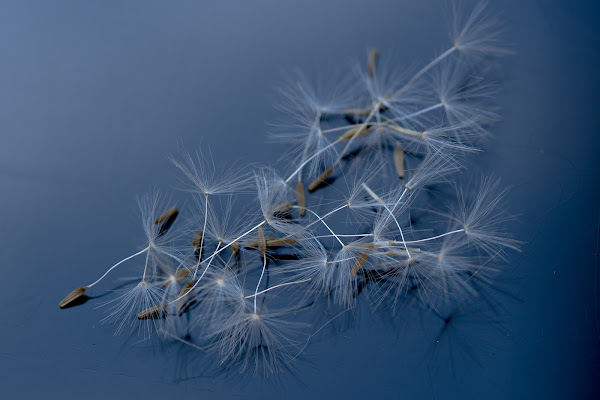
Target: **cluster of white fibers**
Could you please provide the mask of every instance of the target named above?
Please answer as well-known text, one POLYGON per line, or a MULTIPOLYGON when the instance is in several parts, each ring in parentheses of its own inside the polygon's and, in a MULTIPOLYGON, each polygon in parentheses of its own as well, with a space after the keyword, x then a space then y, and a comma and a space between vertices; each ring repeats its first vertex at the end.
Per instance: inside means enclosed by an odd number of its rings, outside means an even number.
POLYGON ((116 332, 138 331, 145 340, 154 336, 178 340, 214 355, 216 366, 270 376, 288 368, 306 346, 307 340, 322 328, 306 322, 312 309, 333 315, 353 308, 362 299, 377 309, 417 301, 423 310, 441 315, 441 310, 477 296, 479 288, 494 284, 491 278, 499 268, 491 266, 497 260, 502 261, 505 249, 517 249, 519 244, 501 229, 507 217, 500 204, 505 192, 494 179, 484 178, 478 188, 459 189, 455 177, 462 172, 464 156, 475 151, 497 116, 492 102, 496 87, 487 82, 483 73, 501 51, 494 20, 481 3, 461 19, 457 19, 449 48, 409 77, 391 55, 372 50, 365 61, 313 86, 302 72, 289 73, 281 93, 282 120, 271 135, 290 146, 286 171, 216 166, 208 152, 172 157, 195 201, 181 214, 158 193, 140 199, 145 239, 142 249, 109 268, 99 279, 70 293, 59 305, 64 308, 81 303, 84 293, 124 262, 139 261, 139 274, 128 288, 106 303, 108 314, 103 321, 116 323, 116 332), (427 189, 433 185, 453 187, 454 198, 443 195, 443 210, 427 189), (254 202, 247 201, 248 193, 255 193, 254 202))

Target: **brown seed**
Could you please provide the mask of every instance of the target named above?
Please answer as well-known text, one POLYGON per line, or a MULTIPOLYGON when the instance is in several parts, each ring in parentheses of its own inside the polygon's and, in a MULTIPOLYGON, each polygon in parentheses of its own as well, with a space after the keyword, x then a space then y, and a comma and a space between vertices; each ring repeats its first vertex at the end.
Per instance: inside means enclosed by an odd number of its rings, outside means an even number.
POLYGON ((374 48, 370 50, 368 58, 367 69, 367 75, 369 78, 373 78, 375 72, 376 66, 377 61, 379 53, 378 49, 374 48))
POLYGON ((378 101, 378 102, 369 106, 362 108, 346 109, 342 112, 347 115, 360 116, 367 116, 375 110, 381 112, 385 111, 387 108, 383 101, 378 101))
POLYGON ((166 308, 167 304, 162 304, 152 307, 148 308, 142 311, 137 314, 137 318, 141 320, 144 319, 154 319, 163 318, 165 315, 164 309, 166 308))
MULTIPOLYGON (((291 245, 296 243, 298 241, 293 238, 283 238, 269 237, 265 239, 265 244, 267 248, 272 248, 291 245)), ((248 241, 245 245, 246 248, 260 248, 260 239, 254 239, 256 240, 248 241)))
POLYGON ((358 109, 347 109, 343 110, 344 114, 351 115, 362 115, 366 116, 370 114, 372 111, 372 107, 364 107, 366 108, 358 109))
POLYGON ((350 140, 356 137, 357 138, 365 135, 370 132, 371 126, 371 125, 360 124, 353 127, 344 132, 340 137, 339 140, 350 140))
POLYGON ((182 309, 186 302, 186 297, 187 295, 191 290, 194 284, 194 283, 193 279, 184 285, 180 292, 178 297, 180 297, 180 298, 177 304, 177 309, 178 313, 182 309))
POLYGON ((79 298, 84 295, 84 294, 88 287, 87 286, 83 286, 74 290, 70 293, 59 303, 59 307, 61 308, 65 308, 66 307, 79 298))
POLYGON ((200 247, 201 243, 202 243, 203 233, 202 231, 199 231, 195 233, 192 243, 193 247, 197 248, 200 247))
POLYGON ((230 246, 233 254, 236 255, 239 253, 240 247, 239 243, 237 242, 236 242, 230 246))
POLYGON ((305 210, 306 204, 306 199, 304 191, 304 186, 303 184, 300 180, 297 185, 295 190, 297 205, 300 207, 299 212, 300 216, 301 216, 305 215, 306 209, 305 210))
POLYGON ((328 168, 308 186, 308 191, 311 192, 315 191, 320 185, 324 183, 324 181, 330 176, 333 171, 333 166, 332 166, 328 168))
POLYGON ((370 249, 371 250, 379 247, 381 247, 372 242, 354 242, 350 245, 366 249, 370 249))
POLYGON ((157 236, 160 236, 166 233, 170 228, 172 226, 178 215, 178 207, 174 206, 158 217, 154 221, 155 226, 160 224, 158 231, 157 236))
MULTIPOLYGON (((406 257, 407 253, 404 251, 397 251, 389 250, 382 253, 383 254, 387 256, 394 257, 406 257)), ((415 248, 408 248, 408 252, 411 253, 419 253, 421 249, 415 248)))
POLYGON ((264 231, 262 227, 263 226, 259 226, 258 231, 258 247, 262 256, 266 256, 266 240, 264 235, 264 231))
POLYGON ((399 178, 404 178, 405 173, 404 168, 404 152, 403 148, 399 145, 397 145, 394 150, 393 158, 396 171, 399 178))
POLYGON ((173 207, 164 212, 161 216, 157 217, 154 221, 154 224, 159 224, 164 222, 171 218, 177 214, 178 214, 178 209, 175 205, 173 207))
POLYGON ((354 277, 362 267, 364 265, 368 258, 368 253, 364 252, 366 253, 362 253, 357 257, 355 262, 350 273, 351 277, 354 277))
POLYGON ((245 246, 243 247, 247 248, 251 248, 254 249, 259 247, 259 240, 257 239, 253 239, 253 240, 246 242, 245 246))
POLYGON ((266 242, 266 246, 267 248, 271 248, 285 246, 296 244, 297 240, 293 238, 269 238, 266 242))
POLYGON ((283 204, 274 205, 271 209, 272 214, 273 218, 278 218, 285 219, 290 217, 289 211, 293 208, 293 204, 289 203, 281 203, 283 204))
POLYGON ((194 282, 193 280, 186 283, 181 290, 178 297, 180 297, 188 294, 194 284, 194 282))
POLYGON ((189 276, 189 272, 190 272, 187 268, 183 268, 179 270, 178 270, 175 275, 176 280, 178 283, 182 281, 189 276))

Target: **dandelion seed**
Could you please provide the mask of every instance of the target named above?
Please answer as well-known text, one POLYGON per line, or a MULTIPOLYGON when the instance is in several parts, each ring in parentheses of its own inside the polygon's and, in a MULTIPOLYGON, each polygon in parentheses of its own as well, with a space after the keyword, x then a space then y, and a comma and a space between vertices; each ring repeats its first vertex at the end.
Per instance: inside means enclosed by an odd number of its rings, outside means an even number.
POLYGON ((187 296, 192 289, 194 285, 194 281, 190 280, 183 286, 178 296, 179 300, 177 303, 177 311, 180 312, 184 307, 187 301, 187 296))
MULTIPOLYGON (((269 237, 264 239, 264 246, 267 248, 275 248, 285 246, 289 246, 295 244, 298 240, 294 238, 279 238, 269 237)), ((263 245, 260 239, 248 241, 245 245, 246 248, 252 248, 259 249, 263 245)))
POLYGON ((305 215, 306 199, 304 191, 304 187, 303 182, 299 181, 296 187, 296 192, 295 190, 296 198, 296 202, 299 207, 301 207, 299 211, 300 216, 304 216, 305 215))
POLYGON ((266 239, 265 239, 263 227, 262 226, 258 228, 258 247, 262 256, 266 258, 266 239))
MULTIPOLYGON (((143 280, 132 288, 126 291, 120 296, 101 304, 101 306, 110 306, 107 312, 107 316, 101 320, 104 323, 115 323, 117 326, 115 331, 115 335, 120 334, 126 326, 130 326, 134 329, 137 329, 140 335, 146 340, 156 332, 157 326, 155 322, 135 326, 135 322, 140 309, 144 312, 162 303, 164 291, 160 288, 143 280)), ((155 321, 155 318, 145 318, 142 320, 151 321, 155 321)))
POLYGON ((288 203, 281 204, 277 206, 274 206, 274 213, 278 214, 279 215, 284 215, 293 208, 293 204, 288 202, 288 203))
POLYGON ((394 163, 396 171, 397 174, 399 178, 403 179, 404 177, 404 150, 401 145, 397 145, 394 150, 394 163))
POLYGON ((377 248, 379 246, 375 243, 371 242, 352 242, 351 244, 354 246, 356 246, 364 249, 373 250, 377 248))
POLYGON ((177 216, 179 212, 177 207, 173 205, 173 207, 164 212, 163 214, 158 217, 154 219, 154 224, 160 224, 173 218, 177 216))
POLYGON ((356 138, 361 137, 367 134, 371 131, 371 125, 367 125, 365 126, 361 124, 362 125, 355 126, 349 129, 345 132, 339 137, 339 140, 344 141, 352 140, 356 138))
POLYGON ((165 309, 167 305, 168 304, 162 304, 152 307, 148 308, 142 311, 137 314, 137 318, 140 320, 147 319, 153 319, 164 318, 165 314, 165 309))
POLYGON ((266 247, 268 248, 272 248, 285 246, 289 246, 295 244, 298 240, 294 238, 270 238, 266 240, 266 247))
POLYGON ((333 173, 333 167, 329 167, 317 178, 307 187, 308 191, 311 192, 315 191, 316 189, 324 183, 331 173, 333 173))
POLYGON ((194 233, 194 237, 192 242, 192 246, 195 248, 199 248, 201 245, 203 237, 203 232, 201 231, 194 233))
POLYGON ((350 275, 352 277, 354 277, 363 266, 367 260, 369 256, 369 254, 365 252, 363 253, 362 253, 357 257, 355 262, 351 270, 350 275))
POLYGON ((375 72, 377 60, 379 53, 378 49, 374 48, 369 52, 369 54, 367 66, 367 76, 372 79, 375 74, 375 72))
POLYGON ((181 268, 183 269, 178 270, 175 276, 176 280, 178 283, 186 279, 189 275, 190 271, 186 268, 181 268))
POLYGON ((60 308, 64 308, 68 306, 83 296, 88 288, 87 286, 83 286, 74 290, 65 297, 59 304, 60 308))

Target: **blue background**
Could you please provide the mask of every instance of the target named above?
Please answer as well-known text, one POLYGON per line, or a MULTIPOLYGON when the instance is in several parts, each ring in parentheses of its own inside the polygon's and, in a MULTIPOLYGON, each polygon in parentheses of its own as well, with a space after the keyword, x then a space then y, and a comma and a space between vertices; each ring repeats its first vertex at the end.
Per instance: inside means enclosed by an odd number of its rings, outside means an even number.
POLYGON ((131 343, 98 323, 103 313, 91 304, 60 311, 57 303, 70 289, 79 286, 140 244, 141 234, 135 211, 135 198, 155 185, 168 191, 178 186, 178 175, 167 159, 181 147, 209 146, 217 160, 274 164, 286 146, 265 143, 266 122, 276 120, 277 86, 283 71, 297 66, 312 73, 363 59, 371 46, 398 54, 399 67, 422 65, 447 47, 448 3, 443 1, 330 1, 306 0, 297 2, 37 1, 0 1, 0 300, 4 307, 0 317, 0 384, 4 398, 157 398, 191 396, 206 398, 505 398, 594 398, 600 386, 598 287, 598 230, 600 226, 599 97, 599 4, 592 1, 497 1, 491 7, 506 21, 506 37, 515 53, 501 60, 500 79, 503 89, 498 98, 504 120, 495 127, 484 153, 471 159, 469 169, 502 178, 502 183, 512 186, 507 206, 520 222, 512 227, 516 237, 526 242, 521 254, 511 254, 498 287, 510 289, 497 294, 504 314, 500 334, 493 324, 457 326, 457 331, 432 353, 419 348, 418 334, 400 323, 358 312, 352 327, 336 335, 325 335, 310 345, 294 374, 275 383, 206 376, 201 366, 211 361, 187 348, 131 343))

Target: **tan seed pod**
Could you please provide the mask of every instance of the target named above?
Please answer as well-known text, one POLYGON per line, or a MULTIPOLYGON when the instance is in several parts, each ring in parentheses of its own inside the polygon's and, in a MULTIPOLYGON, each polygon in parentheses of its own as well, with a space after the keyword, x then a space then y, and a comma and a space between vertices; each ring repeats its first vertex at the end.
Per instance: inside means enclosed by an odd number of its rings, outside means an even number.
POLYGON ((391 129, 401 134, 409 136, 421 138, 425 138, 426 136, 426 132, 421 132, 405 128, 395 124, 385 124, 386 127, 391 129))
POLYGON ((324 183, 324 181, 330 176, 333 171, 333 166, 332 166, 328 168, 308 186, 308 191, 311 192, 315 191, 320 185, 324 183))
POLYGON ((271 248, 279 247, 283 246, 287 246, 295 244, 297 240, 293 238, 270 238, 266 240, 266 247, 271 248))
POLYGON ((176 280, 178 283, 182 281, 188 277, 190 272, 187 268, 183 268, 179 270, 178 270, 175 275, 176 280))
POLYGON ((59 304, 59 308, 64 308, 68 306, 76 300, 83 296, 88 287, 87 286, 83 286, 74 290, 65 297, 59 304))
POLYGON ((240 246, 238 242, 234 242, 230 247, 233 254, 235 255, 239 254, 240 246))
POLYGON ((148 308, 142 311, 137 314, 137 318, 140 320, 147 319, 154 319, 163 318, 165 315, 164 309, 166 308, 167 304, 162 304, 152 307, 148 308))
MULTIPOLYGON (((293 238, 283 238, 269 237, 265 239, 265 246, 268 248, 272 248, 291 245, 296 243, 298 241, 293 238)), ((260 248, 260 239, 256 239, 246 243, 245 246, 247 248, 260 248)))
POLYGON ((157 236, 160 236, 166 233, 171 227, 175 221, 179 213, 178 208, 174 206, 158 217, 154 220, 154 224, 159 226, 157 236))
POLYGON ((258 229, 258 247, 262 256, 266 256, 266 240, 264 235, 264 231, 261 225, 258 229))
POLYGON ((184 285, 180 292, 178 297, 180 298, 178 302, 177 303, 177 310, 179 313, 187 301, 186 297, 187 295, 191 290, 194 284, 194 283, 193 279, 184 285))
POLYGON ((246 248, 253 249, 258 249, 260 245, 260 239, 254 239, 247 242, 246 243, 244 247, 246 248))
MULTIPOLYGON (((382 100, 378 102, 364 108, 360 108, 346 109, 342 112, 347 115, 360 116, 367 116, 371 114, 375 109, 380 112, 386 111, 387 107, 382 100)), ((389 100, 389 98, 386 99, 389 100)))
POLYGON ((381 247, 372 242, 353 242, 352 245, 360 248, 369 249, 371 250, 379 247, 381 247))
POLYGON ((339 140, 350 140, 356 137, 357 138, 365 135, 370 132, 371 128, 371 125, 367 125, 361 124, 362 125, 357 125, 351 128, 346 131, 340 136, 339 140))
POLYGON ((303 182, 299 181, 296 187, 295 193, 296 197, 297 205, 300 207, 299 212, 300 216, 304 216, 306 211, 305 206, 306 208, 306 199, 304 191, 304 187, 303 182))
POLYGON ((372 111, 372 108, 370 107, 364 107, 366 108, 356 109, 347 109, 343 110, 344 114, 349 115, 361 115, 365 116, 369 115, 372 111))
POLYGON ((285 203, 275 207, 275 213, 285 213, 289 211, 293 208, 293 205, 290 203, 285 203))
POLYGON ((373 78, 375 72, 376 66, 377 61, 379 53, 378 49, 374 48, 370 50, 368 58, 367 69, 367 75, 369 78, 373 78))
POLYGON ((178 213, 178 209, 175 205, 173 207, 164 212, 161 216, 158 217, 154 220, 154 224, 160 224, 172 218, 175 218, 178 213))
POLYGON ((201 231, 197 231, 199 232, 196 232, 192 241, 192 245, 195 249, 196 248, 200 247, 202 240, 203 236, 203 232, 201 231))
POLYGON ((350 273, 351 277, 354 277, 362 267, 364 265, 368 258, 368 253, 364 252, 366 253, 362 253, 357 257, 355 262, 350 273))
POLYGON ((404 178, 405 174, 404 167, 404 152, 403 148, 399 145, 397 145, 394 150, 393 158, 396 171, 399 178, 404 178))

